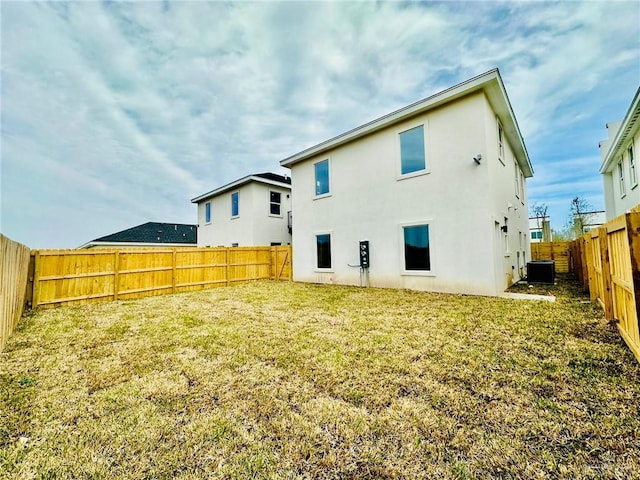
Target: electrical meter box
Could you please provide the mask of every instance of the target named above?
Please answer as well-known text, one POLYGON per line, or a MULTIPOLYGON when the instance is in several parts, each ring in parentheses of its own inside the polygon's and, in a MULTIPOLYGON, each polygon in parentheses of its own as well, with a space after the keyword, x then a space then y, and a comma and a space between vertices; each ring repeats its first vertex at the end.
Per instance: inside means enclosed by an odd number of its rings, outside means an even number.
POLYGON ((362 268, 368 268, 370 267, 369 244, 369 240, 359 241, 359 245, 360 267, 362 268))

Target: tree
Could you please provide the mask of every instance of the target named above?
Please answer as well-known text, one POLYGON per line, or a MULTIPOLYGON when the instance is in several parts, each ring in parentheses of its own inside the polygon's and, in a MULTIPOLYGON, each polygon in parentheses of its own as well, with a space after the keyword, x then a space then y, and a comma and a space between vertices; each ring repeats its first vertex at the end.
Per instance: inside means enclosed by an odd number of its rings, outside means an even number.
POLYGON ((577 196, 572 199, 570 208, 571 216, 568 223, 568 228, 573 233, 573 237, 577 238, 581 236, 585 233, 585 226, 589 225, 593 215, 593 206, 583 197, 577 196))

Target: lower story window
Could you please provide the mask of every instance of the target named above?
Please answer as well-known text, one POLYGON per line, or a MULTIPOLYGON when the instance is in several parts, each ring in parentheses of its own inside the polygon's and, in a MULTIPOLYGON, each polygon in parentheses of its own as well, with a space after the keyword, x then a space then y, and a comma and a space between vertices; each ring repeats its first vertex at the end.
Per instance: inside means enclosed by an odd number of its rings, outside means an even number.
POLYGON ((330 234, 320 234, 316 236, 317 262, 317 269, 330 269, 332 265, 331 262, 331 238, 330 234))
POLYGON ((403 227, 404 239, 404 254, 405 270, 410 271, 431 271, 429 231, 429 225, 415 225, 413 226, 407 226, 403 227))

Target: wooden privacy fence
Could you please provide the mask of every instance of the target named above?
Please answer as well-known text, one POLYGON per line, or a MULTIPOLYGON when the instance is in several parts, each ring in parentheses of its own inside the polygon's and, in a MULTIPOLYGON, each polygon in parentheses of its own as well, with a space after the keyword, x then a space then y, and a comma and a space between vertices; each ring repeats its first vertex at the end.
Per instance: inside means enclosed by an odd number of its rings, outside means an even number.
POLYGON ((22 314, 25 302, 30 253, 29 248, 0 234, 0 352, 15 328, 22 314))
POLYGON ((589 290, 591 299, 600 303, 608 320, 615 320, 621 335, 638 360, 640 362, 640 326, 638 316, 640 309, 640 206, 627 214, 617 217, 605 225, 591 231, 573 242, 571 246, 571 253, 574 264, 574 271, 583 285, 589 290))
POLYGON ((561 242, 545 242, 531 243, 531 254, 532 260, 555 260, 555 271, 559 273, 567 273, 571 270, 570 259, 570 246, 571 242, 565 241, 561 242))
POLYGON ((33 264, 32 288, 29 300, 33 308, 47 305, 76 304, 104 300, 120 300, 204 289, 260 279, 291 280, 291 246, 276 246, 271 247, 248 247, 133 250, 37 250, 32 252, 33 264))

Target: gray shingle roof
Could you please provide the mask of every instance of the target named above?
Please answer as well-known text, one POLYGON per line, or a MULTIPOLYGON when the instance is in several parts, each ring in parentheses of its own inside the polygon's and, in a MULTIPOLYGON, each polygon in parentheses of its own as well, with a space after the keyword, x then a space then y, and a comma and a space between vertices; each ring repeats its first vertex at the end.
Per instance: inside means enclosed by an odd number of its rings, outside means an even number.
POLYGON ((93 242, 112 242, 135 243, 190 244, 197 244, 197 226, 189 224, 161 223, 157 222, 148 222, 122 231, 95 239, 93 242))

